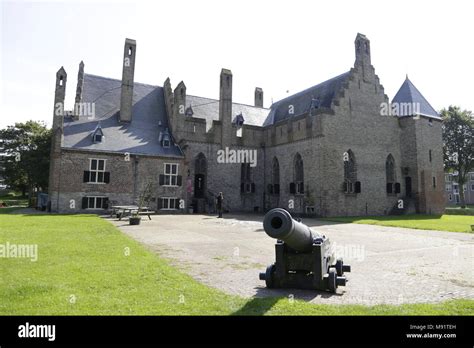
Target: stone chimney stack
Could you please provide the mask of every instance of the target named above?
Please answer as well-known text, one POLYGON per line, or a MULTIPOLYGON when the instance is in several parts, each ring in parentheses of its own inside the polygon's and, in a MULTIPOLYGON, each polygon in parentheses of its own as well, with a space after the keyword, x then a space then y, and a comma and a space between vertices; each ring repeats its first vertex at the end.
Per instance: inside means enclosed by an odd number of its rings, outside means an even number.
POLYGON ((75 100, 75 104, 73 118, 76 120, 78 120, 80 116, 79 111, 83 109, 79 106, 82 101, 82 94, 84 75, 84 64, 82 60, 79 65, 78 77, 77 84, 75 100))
POLYGON ((220 88, 219 111, 219 119, 222 125, 221 132, 221 143, 223 147, 230 145, 232 138, 232 72, 227 69, 222 69, 220 76, 220 88))
POLYGON ((256 87, 255 90, 255 94, 254 105, 257 107, 263 108, 263 92, 262 88, 256 87))
POLYGON ((133 85, 134 87, 134 72, 136 52, 136 41, 128 38, 125 41, 123 63, 123 69, 121 90, 120 113, 119 118, 120 122, 132 122, 133 85))

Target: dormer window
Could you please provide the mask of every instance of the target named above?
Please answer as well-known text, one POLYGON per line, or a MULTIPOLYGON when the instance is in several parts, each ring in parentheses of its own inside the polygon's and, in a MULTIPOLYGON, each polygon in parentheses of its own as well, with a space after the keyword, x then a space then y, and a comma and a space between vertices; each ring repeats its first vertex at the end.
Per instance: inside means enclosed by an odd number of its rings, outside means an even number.
POLYGON ((93 143, 99 143, 103 142, 104 138, 104 134, 102 129, 100 125, 100 123, 98 123, 98 124, 92 133, 92 135, 91 133, 93 143))
POLYGON ((235 118, 235 123, 238 127, 242 127, 244 123, 244 118, 241 112, 240 114, 238 114, 235 118))
POLYGON ((186 107, 185 114, 185 116, 190 117, 192 117, 194 113, 192 108, 190 105, 187 109, 186 107))
POLYGON ((160 132, 159 139, 160 144, 164 147, 162 148, 169 148, 171 145, 171 137, 168 129, 167 127, 164 131, 160 132))
POLYGON ((319 99, 317 99, 313 98, 311 102, 311 109, 318 109, 320 107, 320 103, 319 99))

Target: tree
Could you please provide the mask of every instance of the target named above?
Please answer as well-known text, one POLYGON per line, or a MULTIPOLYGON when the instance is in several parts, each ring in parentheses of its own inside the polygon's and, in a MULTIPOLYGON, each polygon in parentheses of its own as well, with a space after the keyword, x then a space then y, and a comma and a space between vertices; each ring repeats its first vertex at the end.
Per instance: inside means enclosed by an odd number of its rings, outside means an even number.
POLYGON ((468 181, 468 174, 474 167, 474 144, 473 140, 474 136, 474 116, 471 111, 463 110, 456 106, 451 106, 447 109, 442 109, 441 114, 443 121, 444 163, 445 169, 458 172, 458 176, 457 180, 459 185, 461 207, 466 208, 463 186, 468 181))
POLYGON ((23 195, 29 192, 30 205, 34 189, 41 190, 46 190, 48 185, 49 165, 49 157, 51 142, 51 131, 41 122, 33 121, 29 121, 25 123, 17 123, 13 126, 9 126, 5 129, 0 130, 0 146, 3 150, 6 156, 4 175, 6 184, 10 186, 14 189, 22 191, 23 195))

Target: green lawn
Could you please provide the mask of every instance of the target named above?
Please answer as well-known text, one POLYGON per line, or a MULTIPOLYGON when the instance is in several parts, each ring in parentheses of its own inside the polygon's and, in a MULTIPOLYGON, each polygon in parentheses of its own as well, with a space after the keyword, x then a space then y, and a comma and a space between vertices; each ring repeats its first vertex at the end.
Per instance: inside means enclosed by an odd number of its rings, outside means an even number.
POLYGON ((93 215, 0 215, 0 244, 38 244, 38 260, 33 263, 30 259, 0 258, 0 315, 232 315, 260 315, 264 314, 285 315, 474 315, 474 300, 453 300, 437 304, 425 304, 394 306, 382 305, 375 306, 351 305, 316 305, 300 301, 291 301, 286 298, 246 299, 228 295, 201 284, 171 266, 167 262, 121 232, 109 223, 93 215))
POLYGON ((387 216, 372 216, 350 217, 337 217, 323 218, 320 220, 349 223, 368 224, 395 227, 399 227, 428 230, 436 230, 454 232, 465 232, 472 233, 471 225, 474 225, 474 217, 466 215, 425 215, 417 214, 415 215, 387 216))
POLYGON ((453 215, 474 215, 474 205, 467 205, 466 208, 462 208, 459 206, 452 206, 446 207, 445 212, 446 214, 453 215))

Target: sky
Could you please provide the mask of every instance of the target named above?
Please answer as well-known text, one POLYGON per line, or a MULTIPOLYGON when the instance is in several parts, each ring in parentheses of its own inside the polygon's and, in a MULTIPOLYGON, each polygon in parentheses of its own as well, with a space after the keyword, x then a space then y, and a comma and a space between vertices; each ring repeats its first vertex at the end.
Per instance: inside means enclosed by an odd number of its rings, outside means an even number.
POLYGON ((219 74, 223 67, 233 72, 233 102, 253 104, 255 87, 263 87, 265 108, 278 100, 347 71, 352 67, 355 59, 354 40, 358 32, 366 35, 371 42, 372 63, 390 101, 405 79, 406 74, 437 111, 452 104, 474 111, 473 83, 474 79, 473 1, 424 1, 420 0, 374 1, 233 0, 125 1, 0 1, 0 128, 31 119, 53 123, 55 72, 63 65, 68 75, 66 90, 66 109, 72 109, 75 96, 78 66, 83 59, 86 73, 121 79, 123 49, 125 37, 137 40, 135 81, 161 86, 168 76, 174 88, 181 81, 185 82, 188 94, 218 99, 219 91, 219 74))

